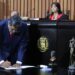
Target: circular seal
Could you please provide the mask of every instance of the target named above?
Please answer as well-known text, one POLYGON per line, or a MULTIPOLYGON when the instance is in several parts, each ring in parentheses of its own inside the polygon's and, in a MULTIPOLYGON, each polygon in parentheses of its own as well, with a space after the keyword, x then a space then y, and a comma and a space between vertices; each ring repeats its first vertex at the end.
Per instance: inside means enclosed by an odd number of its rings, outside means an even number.
POLYGON ((48 43, 48 39, 44 36, 43 36, 39 38, 38 41, 38 48, 39 48, 41 52, 46 52, 48 49, 49 44, 48 43))

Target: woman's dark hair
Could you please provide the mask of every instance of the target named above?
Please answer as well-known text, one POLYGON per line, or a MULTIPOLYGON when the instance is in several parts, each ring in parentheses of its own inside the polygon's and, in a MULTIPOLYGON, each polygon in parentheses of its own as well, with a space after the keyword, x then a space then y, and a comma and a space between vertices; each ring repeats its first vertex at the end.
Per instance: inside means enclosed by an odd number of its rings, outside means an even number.
MULTIPOLYGON (((58 8, 58 13, 61 14, 62 13, 60 3, 56 2, 53 2, 51 5, 51 6, 54 5, 58 8)), ((50 13, 53 14, 53 13, 54 12, 50 13)))

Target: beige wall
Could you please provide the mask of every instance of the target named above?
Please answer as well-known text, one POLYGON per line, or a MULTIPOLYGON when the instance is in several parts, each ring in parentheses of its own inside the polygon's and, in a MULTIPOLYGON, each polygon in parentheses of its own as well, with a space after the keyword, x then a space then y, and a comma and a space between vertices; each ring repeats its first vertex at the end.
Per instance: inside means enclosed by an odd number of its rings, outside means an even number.
POLYGON ((57 1, 60 2, 62 10, 65 12, 65 11, 69 11, 69 15, 71 20, 75 20, 75 0, 0 0, 0 19, 1 19, 5 18, 9 16, 11 11, 15 10, 19 11, 20 15, 23 16, 33 17, 37 17, 42 18, 40 17, 44 18, 46 15, 46 13, 50 4, 53 2, 57 1))

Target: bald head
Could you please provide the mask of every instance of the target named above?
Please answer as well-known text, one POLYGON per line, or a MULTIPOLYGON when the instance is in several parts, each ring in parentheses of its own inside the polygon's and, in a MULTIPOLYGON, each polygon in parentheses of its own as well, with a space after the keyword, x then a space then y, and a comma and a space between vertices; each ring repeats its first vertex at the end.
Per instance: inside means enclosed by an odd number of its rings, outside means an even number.
POLYGON ((12 11, 11 13, 11 17, 15 16, 19 16, 19 12, 17 11, 12 11))
POLYGON ((13 11, 12 10, 10 19, 9 23, 12 25, 19 24, 21 21, 21 19, 18 12, 17 11, 13 11))

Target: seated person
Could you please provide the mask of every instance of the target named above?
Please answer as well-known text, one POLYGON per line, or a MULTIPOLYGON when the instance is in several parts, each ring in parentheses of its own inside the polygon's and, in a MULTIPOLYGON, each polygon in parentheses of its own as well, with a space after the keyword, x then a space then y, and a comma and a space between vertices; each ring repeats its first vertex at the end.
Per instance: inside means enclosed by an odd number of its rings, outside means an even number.
POLYGON ((68 20, 69 19, 68 16, 62 13, 60 5, 58 2, 53 2, 51 6, 51 11, 50 9, 51 14, 46 17, 50 20, 68 20))
POLYGON ((7 19, 0 22, 0 67, 7 67, 11 66, 18 67, 22 65, 24 52, 26 51, 27 44, 26 35, 27 26, 21 19, 17 11, 13 11, 11 14, 11 15, 10 19, 7 19))

